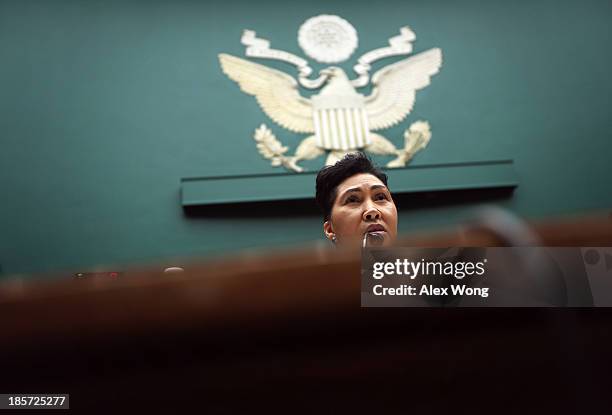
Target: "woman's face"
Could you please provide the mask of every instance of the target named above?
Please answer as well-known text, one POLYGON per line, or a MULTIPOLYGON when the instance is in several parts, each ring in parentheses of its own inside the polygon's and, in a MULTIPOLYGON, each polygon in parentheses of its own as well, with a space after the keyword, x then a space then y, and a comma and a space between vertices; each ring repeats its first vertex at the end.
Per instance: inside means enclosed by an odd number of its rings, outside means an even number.
POLYGON ((337 187, 337 193, 332 209, 330 219, 324 223, 324 231, 328 239, 336 238, 336 244, 344 246, 360 246, 366 232, 379 231, 384 236, 383 245, 388 246, 395 241, 397 234, 397 210, 390 193, 386 186, 377 178, 371 174, 363 173, 348 178, 337 187))

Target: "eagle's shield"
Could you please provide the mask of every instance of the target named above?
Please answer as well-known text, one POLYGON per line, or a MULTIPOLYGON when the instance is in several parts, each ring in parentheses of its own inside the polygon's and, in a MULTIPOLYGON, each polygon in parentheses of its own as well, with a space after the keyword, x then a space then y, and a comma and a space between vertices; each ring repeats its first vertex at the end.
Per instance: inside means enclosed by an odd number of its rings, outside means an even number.
POLYGON ((331 96, 324 94, 312 97, 313 107, 313 120, 317 146, 327 150, 352 150, 362 148, 370 144, 368 119, 362 96, 353 92, 342 96, 331 96))

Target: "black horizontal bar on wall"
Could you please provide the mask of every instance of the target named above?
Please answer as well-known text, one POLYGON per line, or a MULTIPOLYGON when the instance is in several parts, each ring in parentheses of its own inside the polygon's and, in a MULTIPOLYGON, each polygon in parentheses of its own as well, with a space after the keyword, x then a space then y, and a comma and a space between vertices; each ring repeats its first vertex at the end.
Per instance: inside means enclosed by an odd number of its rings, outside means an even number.
MULTIPOLYGON (((316 172, 280 173, 181 178, 181 203, 182 207, 220 204, 309 199, 314 198, 316 172)), ((394 194, 469 189, 502 188, 512 188, 518 186, 518 177, 512 160, 491 160, 482 161, 408 166, 403 168, 383 169, 389 177, 389 186, 394 194)))

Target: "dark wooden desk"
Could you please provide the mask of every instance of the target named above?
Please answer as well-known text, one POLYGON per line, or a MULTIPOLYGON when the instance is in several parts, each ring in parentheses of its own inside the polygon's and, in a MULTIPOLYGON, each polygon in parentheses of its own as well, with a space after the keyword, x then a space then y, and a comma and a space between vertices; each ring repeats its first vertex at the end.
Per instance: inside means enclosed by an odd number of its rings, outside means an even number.
MULTIPOLYGON (((359 254, 312 247, 296 251, 248 253, 190 263, 182 275, 164 275, 157 269, 138 269, 117 280, 3 281, 0 285, 0 393, 71 393, 71 408, 95 412, 152 409, 173 412, 194 408, 203 413, 281 412, 286 413, 399 413, 449 411, 462 407, 496 413, 539 412, 582 412, 610 403, 607 385, 612 353, 610 330, 612 312, 606 309, 360 309, 359 254)), ((577 245, 612 246, 612 222, 604 216, 539 224, 532 226, 546 245, 570 246, 577 245)), ((454 231, 410 236, 402 239, 405 246, 494 246, 500 243, 494 234, 483 231, 454 231)))

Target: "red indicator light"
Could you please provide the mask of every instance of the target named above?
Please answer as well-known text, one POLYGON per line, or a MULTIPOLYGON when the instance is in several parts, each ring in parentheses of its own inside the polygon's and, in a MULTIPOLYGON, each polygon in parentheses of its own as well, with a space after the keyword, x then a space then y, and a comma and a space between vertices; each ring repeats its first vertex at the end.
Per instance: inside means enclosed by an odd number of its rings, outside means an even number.
POLYGON ((116 272, 110 272, 109 275, 111 278, 116 279, 118 277, 118 273, 116 272))

